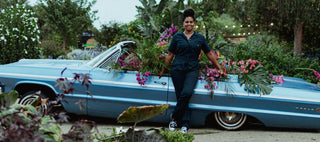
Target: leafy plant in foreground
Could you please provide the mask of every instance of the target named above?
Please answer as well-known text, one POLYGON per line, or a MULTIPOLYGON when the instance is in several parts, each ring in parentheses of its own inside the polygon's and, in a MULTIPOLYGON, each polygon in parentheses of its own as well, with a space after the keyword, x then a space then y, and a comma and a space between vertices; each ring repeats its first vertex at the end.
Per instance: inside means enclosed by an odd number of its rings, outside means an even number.
POLYGON ((193 134, 185 133, 180 132, 182 131, 177 131, 171 132, 168 130, 163 128, 160 132, 160 134, 164 135, 167 138, 168 142, 191 142, 195 139, 193 134))
POLYGON ((140 134, 139 137, 135 137, 135 128, 136 124, 140 122, 151 118, 162 113, 164 111, 169 107, 169 104, 165 104, 163 105, 156 105, 146 106, 134 107, 130 107, 122 113, 121 113, 117 119, 118 122, 121 123, 134 123, 134 124, 131 130, 130 128, 125 135, 125 139, 126 139, 129 141, 133 141, 141 139, 140 137, 148 137, 148 140, 151 136, 152 138, 153 139, 161 139, 162 136, 160 135, 157 137, 153 137, 156 135, 152 133, 151 134, 151 135, 146 132, 140 134), (148 136, 146 135, 147 133, 148 135, 148 136))
POLYGON ((40 103, 42 103, 41 97, 37 97, 30 105, 22 106, 24 105, 15 104, 18 98, 18 93, 15 91, 11 91, 11 92, 0 94, 0 100, 1 104, 0 107, 0 141, 18 141, 31 142, 54 141, 61 141, 59 124, 54 123, 55 119, 49 116, 42 117, 42 113, 41 115, 34 106, 36 106, 40 103))

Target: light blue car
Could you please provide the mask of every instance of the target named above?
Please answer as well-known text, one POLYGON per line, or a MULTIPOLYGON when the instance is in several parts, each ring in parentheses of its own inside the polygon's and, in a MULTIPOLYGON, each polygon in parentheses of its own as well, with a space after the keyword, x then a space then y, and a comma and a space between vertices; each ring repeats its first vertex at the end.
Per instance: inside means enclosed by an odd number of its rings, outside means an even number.
MULTIPOLYGON (((131 41, 125 41, 117 44, 89 61, 77 60, 28 59, 23 59, 17 62, 0 66, 0 81, 3 85, 2 91, 9 92, 7 91, 15 90, 19 92, 21 98, 19 103, 26 104, 35 98, 34 94, 43 98, 55 99, 57 94, 62 94, 63 90, 59 90, 59 86, 55 86, 55 82, 57 78, 66 77, 72 79, 75 73, 91 73, 92 83, 88 88, 92 96, 87 94, 87 88, 79 83, 73 84, 75 89, 72 94, 65 94, 64 101, 62 101, 62 106, 67 112, 101 117, 116 118, 125 110, 131 106, 153 105, 170 104, 170 106, 164 113, 149 120, 148 121, 169 123, 170 114, 176 104, 176 99, 173 85, 170 76, 164 76, 160 78, 157 76, 150 76, 144 86, 138 84, 136 78, 136 71, 122 71, 118 72, 112 69, 112 65, 116 62, 123 52, 125 48, 131 48, 135 46, 135 43, 131 41), (61 72, 67 67, 62 76, 61 72), (82 107, 78 107, 80 102, 82 107)), ((302 79, 289 77, 284 77, 285 83, 281 84, 275 84, 270 95, 264 95, 248 93, 239 83, 236 75, 229 75, 230 79, 226 82, 222 81, 216 82, 220 87, 214 91, 214 99, 212 99, 209 91, 205 88, 206 82, 200 80, 195 88, 195 92, 190 101, 190 107, 192 110, 192 120, 191 125, 196 126, 202 126, 211 124, 215 121, 222 129, 233 130, 238 129, 245 125, 248 120, 257 120, 268 127, 304 128, 309 129, 320 129, 320 87, 315 84, 309 83, 302 79), (224 87, 227 83, 235 89, 234 95, 228 95, 224 87)), ((45 105, 42 109, 47 109, 45 105)))

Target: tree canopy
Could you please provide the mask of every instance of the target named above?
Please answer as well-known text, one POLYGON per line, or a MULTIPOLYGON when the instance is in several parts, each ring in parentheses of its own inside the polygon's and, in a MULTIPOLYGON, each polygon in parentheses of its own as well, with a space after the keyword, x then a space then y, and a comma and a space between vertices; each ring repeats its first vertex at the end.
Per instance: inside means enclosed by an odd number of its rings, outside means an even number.
POLYGON ((94 4, 95 4, 96 0, 94 0, 90 2, 86 0, 78 0, 74 1, 70 0, 41 0, 41 6, 44 10, 46 15, 46 22, 50 23, 51 28, 56 30, 62 37, 63 35, 63 48, 65 48, 67 40, 73 37, 77 37, 84 31, 88 29, 88 27, 92 26, 93 21, 96 19, 95 14, 98 11, 92 11, 91 9, 94 4))

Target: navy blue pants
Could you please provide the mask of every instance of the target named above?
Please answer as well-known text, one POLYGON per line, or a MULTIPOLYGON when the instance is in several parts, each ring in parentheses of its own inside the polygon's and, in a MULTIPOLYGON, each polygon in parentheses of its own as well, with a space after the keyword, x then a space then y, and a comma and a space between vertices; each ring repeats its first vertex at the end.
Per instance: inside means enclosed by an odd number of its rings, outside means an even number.
POLYGON ((194 92, 194 89, 198 80, 199 74, 199 70, 189 71, 176 71, 172 70, 171 73, 173 84, 174 84, 177 101, 176 107, 175 108, 173 112, 172 118, 175 122, 176 120, 179 126, 180 125, 184 126, 188 128, 191 127, 189 123, 191 118, 191 110, 189 107, 189 101, 191 97, 194 92))

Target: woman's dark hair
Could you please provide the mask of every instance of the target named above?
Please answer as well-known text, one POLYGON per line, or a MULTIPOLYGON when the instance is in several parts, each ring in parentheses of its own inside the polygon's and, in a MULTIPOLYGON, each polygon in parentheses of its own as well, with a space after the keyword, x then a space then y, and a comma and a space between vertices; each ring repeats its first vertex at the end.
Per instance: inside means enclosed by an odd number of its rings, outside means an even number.
POLYGON ((194 13, 195 13, 193 9, 186 9, 185 11, 184 9, 183 16, 183 21, 188 17, 192 17, 195 22, 194 13))

